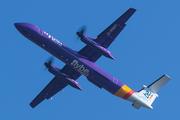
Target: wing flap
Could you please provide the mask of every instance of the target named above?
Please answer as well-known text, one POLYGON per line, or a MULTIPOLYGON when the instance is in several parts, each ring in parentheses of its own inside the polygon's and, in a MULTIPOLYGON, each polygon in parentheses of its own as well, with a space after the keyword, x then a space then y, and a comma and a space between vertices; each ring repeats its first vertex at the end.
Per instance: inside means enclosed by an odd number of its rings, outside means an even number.
POLYGON ((65 74, 69 76, 69 78, 76 80, 77 79, 81 76, 81 74, 70 67, 71 66, 65 65, 62 69, 61 71, 65 74))
POLYGON ((98 60, 101 56, 101 54, 93 49, 87 45, 77 53, 85 57, 90 61, 94 62, 98 60))

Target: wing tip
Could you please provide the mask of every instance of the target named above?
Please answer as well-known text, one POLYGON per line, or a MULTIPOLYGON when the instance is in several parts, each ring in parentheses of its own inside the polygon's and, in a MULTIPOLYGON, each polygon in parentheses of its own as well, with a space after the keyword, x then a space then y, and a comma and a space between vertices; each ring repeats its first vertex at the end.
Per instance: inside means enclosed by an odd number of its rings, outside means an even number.
POLYGON ((33 105, 32 103, 28 104, 33 108, 34 108, 38 105, 33 105))
POLYGON ((136 9, 132 7, 128 9, 136 11, 136 9))
POLYGON ((170 79, 172 79, 166 74, 163 75, 167 77, 170 79))

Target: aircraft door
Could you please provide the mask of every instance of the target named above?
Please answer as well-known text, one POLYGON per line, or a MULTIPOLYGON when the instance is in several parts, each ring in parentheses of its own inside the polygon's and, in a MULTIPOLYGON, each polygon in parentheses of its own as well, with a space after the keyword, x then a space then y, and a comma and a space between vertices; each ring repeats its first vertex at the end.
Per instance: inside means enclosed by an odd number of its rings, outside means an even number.
POLYGON ((113 82, 116 84, 118 84, 118 80, 117 79, 113 77, 113 82))
POLYGON ((42 31, 39 27, 38 29, 38 33, 41 35, 43 35, 43 29, 42 31))

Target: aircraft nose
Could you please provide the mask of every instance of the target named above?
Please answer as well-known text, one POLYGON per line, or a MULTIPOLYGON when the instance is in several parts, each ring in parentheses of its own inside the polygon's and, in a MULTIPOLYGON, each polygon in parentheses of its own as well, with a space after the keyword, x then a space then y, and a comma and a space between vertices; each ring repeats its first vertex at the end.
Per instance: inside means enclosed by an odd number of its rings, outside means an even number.
POLYGON ((15 26, 18 31, 19 29, 19 31, 23 29, 24 27, 23 23, 14 23, 14 27, 15 26))

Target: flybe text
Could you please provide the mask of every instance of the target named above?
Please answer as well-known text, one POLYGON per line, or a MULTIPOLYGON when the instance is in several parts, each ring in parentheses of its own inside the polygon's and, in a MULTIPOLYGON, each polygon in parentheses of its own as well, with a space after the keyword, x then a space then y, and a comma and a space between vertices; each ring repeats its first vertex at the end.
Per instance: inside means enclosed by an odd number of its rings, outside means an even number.
POLYGON ((71 63, 72 66, 81 74, 82 74, 87 77, 89 74, 89 70, 84 67, 83 65, 84 64, 80 65, 77 60, 73 60, 71 63))

